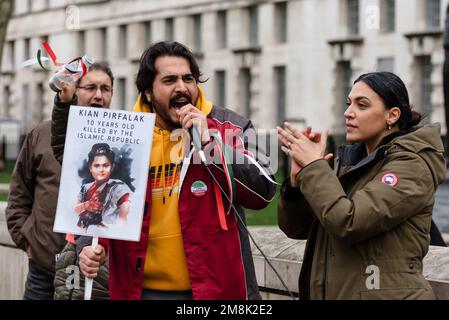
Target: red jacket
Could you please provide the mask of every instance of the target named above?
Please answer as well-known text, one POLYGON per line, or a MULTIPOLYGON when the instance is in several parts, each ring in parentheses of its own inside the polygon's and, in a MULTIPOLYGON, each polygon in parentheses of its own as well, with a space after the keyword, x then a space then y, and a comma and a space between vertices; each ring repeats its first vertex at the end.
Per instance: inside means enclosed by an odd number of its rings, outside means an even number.
MULTIPOLYGON (((257 285, 248 236, 243 227, 238 225, 234 210, 226 218, 228 228, 227 232, 220 227, 212 177, 202 164, 191 164, 193 157, 183 162, 183 170, 187 170, 184 176, 181 172, 179 203, 179 213, 185 253, 192 290, 194 299, 225 299, 242 300, 260 297, 257 285), (206 195, 200 198, 192 196, 190 190, 192 183, 199 180, 205 182, 208 188, 206 195)), ((147 250, 150 224, 152 193, 150 182, 147 186, 145 209, 140 240, 136 242, 117 240, 100 239, 100 244, 109 251, 110 299, 141 299, 143 273, 147 250)), ((246 164, 232 164, 235 180, 235 199, 234 204, 240 215, 244 219, 242 206, 253 209, 261 209, 272 201, 275 191, 275 184, 269 181, 254 164, 246 161, 246 164)), ((264 154, 259 147, 256 155, 247 150, 255 145, 244 146, 241 138, 232 138, 232 134, 239 136, 254 129, 250 121, 229 110, 214 106, 208 117, 209 129, 216 129, 222 136, 228 151, 235 151, 235 157, 242 159, 247 155, 258 161, 265 171, 270 172, 264 154)), ((210 163, 208 166, 223 188, 228 190, 221 164, 210 163)), ((56 105, 52 115, 54 120, 62 117, 57 112, 65 112, 56 105)), ((55 136, 61 136, 61 132, 52 131, 55 136)), ((229 202, 223 197, 226 210, 229 202)), ((57 122, 52 125, 57 129, 57 122)))

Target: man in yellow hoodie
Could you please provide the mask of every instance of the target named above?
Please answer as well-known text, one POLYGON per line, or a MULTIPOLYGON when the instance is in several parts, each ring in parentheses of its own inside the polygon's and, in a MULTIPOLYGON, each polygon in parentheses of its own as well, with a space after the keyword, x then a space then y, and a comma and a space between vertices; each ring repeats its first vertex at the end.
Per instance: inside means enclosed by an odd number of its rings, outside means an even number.
POLYGON ((216 106, 207 100, 199 85, 201 74, 191 51, 178 42, 160 42, 147 49, 142 56, 136 82, 140 95, 134 107, 135 111, 152 112, 156 114, 145 208, 140 241, 136 243, 123 241, 102 239, 95 251, 86 246, 80 254, 81 271, 88 277, 94 277, 108 250, 110 266, 110 299, 260 299, 248 237, 244 227, 244 212, 242 207, 260 209, 269 204, 275 193, 275 185, 262 148, 253 148, 243 141, 243 135, 255 134, 251 121, 225 108, 216 106), (184 134, 194 125, 198 126, 202 145, 209 155, 205 164, 197 161, 195 149, 182 142, 190 136, 184 134), (228 164, 230 153, 238 161, 228 164))

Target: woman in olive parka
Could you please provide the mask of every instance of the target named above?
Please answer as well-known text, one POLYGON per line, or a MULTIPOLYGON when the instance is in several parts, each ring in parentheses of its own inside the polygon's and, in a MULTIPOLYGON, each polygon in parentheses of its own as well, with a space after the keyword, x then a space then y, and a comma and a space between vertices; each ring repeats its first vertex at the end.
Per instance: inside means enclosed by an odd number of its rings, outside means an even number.
POLYGON ((299 280, 299 291, 301 299, 433 299, 434 295, 430 286, 422 274, 423 260, 428 250, 430 238, 429 234, 436 188, 445 178, 446 170, 439 124, 417 126, 421 119, 421 114, 411 110, 406 86, 398 76, 387 72, 375 72, 362 75, 356 80, 348 97, 348 106, 344 114, 346 121, 346 140, 354 144, 339 147, 333 171, 327 161, 333 156, 326 153, 327 132, 311 134, 310 129, 300 132, 286 122, 285 128, 277 128, 282 149, 292 160, 291 177, 283 185, 278 210, 278 224, 288 237, 298 239, 308 239, 299 280))

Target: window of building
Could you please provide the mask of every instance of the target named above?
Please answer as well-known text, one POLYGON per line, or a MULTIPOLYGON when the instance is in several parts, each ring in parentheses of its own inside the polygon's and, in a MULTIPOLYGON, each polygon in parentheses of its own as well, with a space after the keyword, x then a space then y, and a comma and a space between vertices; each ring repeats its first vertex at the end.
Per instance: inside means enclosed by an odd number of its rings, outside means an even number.
POLYGON ((126 58, 127 44, 127 26, 125 25, 120 25, 119 28, 119 44, 118 42, 119 50, 119 58, 126 58))
POLYGON ((39 111, 38 114, 39 119, 36 119, 40 122, 44 120, 44 109, 45 105, 44 96, 44 84, 42 83, 38 83, 37 86, 37 101, 38 105, 37 106, 39 111))
POLYGON ((394 72, 394 58, 390 57, 386 57, 388 58, 379 58, 377 64, 377 71, 381 71, 394 72))
POLYGON ((30 117, 31 119, 30 110, 30 102, 31 104, 30 97, 30 88, 29 84, 24 84, 22 88, 22 104, 23 124, 23 128, 24 132, 28 132, 30 128, 30 117))
POLYGON ((277 43, 283 43, 287 42, 287 2, 280 2, 275 4, 275 39, 277 43))
POLYGON ((11 66, 12 69, 15 69, 15 62, 16 64, 15 57, 15 41, 10 41, 7 46, 8 48, 9 53, 8 54, 9 58, 9 62, 11 66))
POLYGON ((148 21, 144 23, 145 41, 145 48, 149 47, 152 42, 152 25, 151 21, 148 21))
POLYGON ((432 65, 430 56, 423 56, 418 58, 419 70, 420 76, 419 74, 420 84, 420 100, 421 110, 424 115, 423 122, 428 124, 430 121, 430 115, 432 111, 432 105, 431 101, 432 87, 431 78, 433 66, 432 65))
POLYGON ((360 34, 359 33, 359 0, 347 0, 347 20, 348 34, 351 36, 360 34))
POLYGON ((78 32, 78 40, 79 56, 82 56, 86 54, 85 41, 85 31, 83 30, 78 32))
POLYGON ((226 72, 223 70, 219 70, 215 72, 215 100, 218 106, 225 106, 226 104, 226 72))
POLYGON ((26 7, 25 8, 25 13, 28 13, 32 11, 32 1, 30 0, 26 0, 25 3, 26 7))
POLYGON ((23 60, 26 60, 31 59, 31 55, 30 40, 31 39, 27 38, 24 41, 24 53, 23 60))
POLYGON ((198 53, 202 51, 202 19, 200 14, 198 14, 193 16, 193 39, 194 53, 198 53))
POLYGON ((286 116, 286 70, 285 66, 276 66, 274 68, 275 90, 275 94, 276 100, 275 104, 277 109, 278 118, 276 123, 281 124, 285 122, 286 116))
POLYGON ((9 86, 5 86, 3 89, 3 99, 2 103, 3 107, 3 112, 2 116, 6 118, 9 118, 10 114, 10 107, 11 107, 10 103, 11 93, 10 88, 9 86))
POLYGON ((107 52, 107 43, 108 45, 107 36, 107 30, 106 28, 102 28, 100 29, 101 45, 101 49, 102 55, 101 53, 102 59, 103 61, 107 61, 108 57, 107 52))
POLYGON ((383 32, 394 32, 395 30, 395 18, 396 10, 395 5, 396 1, 394 0, 384 0, 382 1, 381 14, 381 27, 383 32))
POLYGON ((117 82, 118 88, 118 93, 117 91, 118 96, 118 100, 117 100, 119 105, 118 106, 120 109, 125 110, 126 108, 126 85, 127 83, 126 78, 119 78, 117 82))
POLYGON ((251 89, 252 78, 250 69, 248 68, 242 68, 240 71, 240 75, 239 77, 240 81, 240 86, 239 86, 241 94, 240 96, 241 100, 241 104, 243 107, 245 116, 248 118, 251 118, 251 102, 252 98, 251 89))
POLYGON ((218 49, 222 49, 227 47, 227 12, 223 10, 224 11, 218 11, 217 14, 217 33, 218 49))
POLYGON ((251 47, 255 47, 258 46, 259 41, 258 40, 258 6, 252 6, 248 8, 249 18, 249 43, 251 47))
POLYGON ((346 126, 345 119, 343 115, 347 108, 347 98, 351 89, 352 85, 351 81, 352 73, 351 65, 349 61, 343 61, 338 63, 337 68, 337 113, 336 115, 341 128, 343 128, 346 126))
POLYGON ((165 40, 168 41, 173 41, 174 37, 174 22, 173 18, 167 18, 165 21, 165 40))
POLYGON ((425 9, 426 13, 426 25, 428 29, 432 29, 439 28, 440 26, 440 17, 441 1, 439 0, 427 0, 425 1, 426 7, 425 9))

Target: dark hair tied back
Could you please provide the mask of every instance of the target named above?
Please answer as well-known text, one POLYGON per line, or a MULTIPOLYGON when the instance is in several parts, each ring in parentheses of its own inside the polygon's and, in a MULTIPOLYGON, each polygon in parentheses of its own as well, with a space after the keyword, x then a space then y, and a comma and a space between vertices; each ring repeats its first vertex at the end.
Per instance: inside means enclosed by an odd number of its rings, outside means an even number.
POLYGON ((398 121, 400 131, 401 130, 406 130, 418 125, 422 118, 422 114, 411 109, 408 93, 405 85, 399 77, 393 73, 389 72, 374 72, 370 73, 367 73, 360 76, 354 81, 354 84, 360 81, 364 82, 382 98, 386 109, 397 107, 401 110, 401 115, 398 121))

